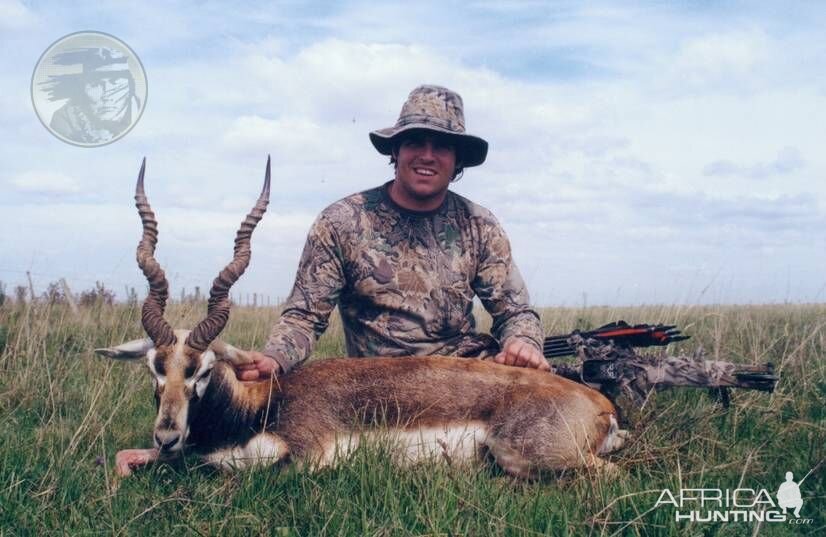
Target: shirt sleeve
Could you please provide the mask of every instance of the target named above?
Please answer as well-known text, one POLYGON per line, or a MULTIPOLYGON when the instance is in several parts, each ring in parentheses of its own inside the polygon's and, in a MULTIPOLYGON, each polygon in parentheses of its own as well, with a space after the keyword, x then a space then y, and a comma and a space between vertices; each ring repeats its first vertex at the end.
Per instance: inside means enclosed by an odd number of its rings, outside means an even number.
POLYGON ((482 221, 479 235, 482 239, 476 277, 473 281, 473 289, 492 318, 491 334, 498 340, 501 349, 509 338, 518 337, 530 343, 541 351, 543 336, 539 315, 530 305, 530 298, 520 273, 512 258, 510 243, 503 229, 492 215, 487 215, 482 221))
POLYGON ((333 224, 323 212, 314 223, 308 235, 300 261, 293 288, 288 298, 281 316, 273 328, 265 346, 264 353, 277 361, 284 373, 309 357, 318 338, 327 328, 330 314, 336 306, 345 281, 344 276, 340 244, 333 224))

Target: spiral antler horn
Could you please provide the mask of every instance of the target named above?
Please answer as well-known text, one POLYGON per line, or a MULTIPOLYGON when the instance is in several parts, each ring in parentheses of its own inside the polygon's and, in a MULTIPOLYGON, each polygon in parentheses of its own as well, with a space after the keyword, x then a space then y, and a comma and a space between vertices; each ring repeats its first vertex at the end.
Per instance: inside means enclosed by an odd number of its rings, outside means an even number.
POLYGON ((158 235, 157 222, 144 192, 144 180, 146 161, 144 156, 137 181, 135 197, 136 205, 143 224, 143 236, 137 248, 136 256, 138 264, 148 281, 150 288, 149 293, 143 304, 141 318, 143 327, 147 334, 157 346, 174 344, 176 339, 172 329, 163 317, 165 307, 168 296, 168 283, 164 272, 154 257, 154 253, 158 235))
POLYGON ((266 167, 264 186, 256 204, 242 223, 236 235, 234 251, 234 259, 222 270, 214 281, 210 293, 207 316, 190 332, 185 344, 196 350, 203 352, 220 333, 227 323, 230 309, 229 290, 244 272, 249 263, 251 254, 250 243, 250 238, 253 231, 265 212, 269 202, 270 186, 270 157, 268 156, 266 167))

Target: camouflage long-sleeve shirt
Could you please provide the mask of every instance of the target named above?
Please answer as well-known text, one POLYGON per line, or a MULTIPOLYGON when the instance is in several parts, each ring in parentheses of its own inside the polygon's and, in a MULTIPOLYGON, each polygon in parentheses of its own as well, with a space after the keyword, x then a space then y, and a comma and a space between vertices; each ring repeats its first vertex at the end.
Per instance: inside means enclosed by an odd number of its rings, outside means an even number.
POLYGON ((450 191, 441 207, 426 213, 408 211, 394 203, 386 192, 389 184, 346 197, 325 209, 311 227, 299 265, 296 280, 281 317, 273 329, 263 352, 277 360, 285 372, 311 354, 316 339, 327 329, 329 315, 338 303, 344 327, 347 350, 350 356, 401 356, 433 354, 482 357, 494 355, 509 337, 522 337, 541 349, 542 335, 538 314, 529 306, 529 297, 520 274, 512 260, 509 240, 490 211, 450 191), (492 337, 476 333, 472 308, 475 294, 492 317, 492 337))

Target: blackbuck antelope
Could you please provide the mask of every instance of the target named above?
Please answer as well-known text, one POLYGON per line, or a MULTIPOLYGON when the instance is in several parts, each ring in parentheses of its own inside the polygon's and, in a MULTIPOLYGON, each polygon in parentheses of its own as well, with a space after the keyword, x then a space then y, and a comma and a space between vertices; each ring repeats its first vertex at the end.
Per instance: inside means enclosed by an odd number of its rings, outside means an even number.
POLYGON ((622 447, 627 432, 619 429, 614 406, 596 390, 546 372, 505 366, 488 361, 437 356, 398 358, 331 359, 315 361, 269 381, 244 384, 236 378, 233 366, 251 361, 248 353, 216 339, 228 320, 230 310, 229 289, 249 265, 251 234, 267 208, 270 188, 270 164, 267 160, 264 186, 257 203, 236 232, 234 258, 215 279, 210 294, 207 316, 191 330, 173 330, 163 317, 169 287, 163 271, 154 257, 158 225, 144 193, 145 158, 138 177, 135 200, 143 225, 143 235, 137 249, 137 261, 151 287, 142 309, 142 324, 149 338, 95 351, 115 359, 146 359, 153 381, 158 412, 154 425, 154 449, 120 450, 116 457, 116 471, 125 477, 134 468, 188 448, 202 454, 207 462, 221 467, 236 468, 290 461, 315 468, 336 462, 366 438, 389 438, 400 463, 442 457, 449 461, 467 461, 489 452, 505 471, 524 478, 542 471, 581 466, 604 467, 609 464, 598 456, 622 447))

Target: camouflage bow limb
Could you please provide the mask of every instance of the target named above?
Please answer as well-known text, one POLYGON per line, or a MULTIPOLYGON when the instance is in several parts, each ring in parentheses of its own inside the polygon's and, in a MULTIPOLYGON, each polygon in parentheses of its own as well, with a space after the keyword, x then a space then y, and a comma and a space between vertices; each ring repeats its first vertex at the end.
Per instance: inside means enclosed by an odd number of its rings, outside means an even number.
POLYGON ((574 333, 569 339, 569 344, 577 350, 579 365, 555 365, 557 374, 595 387, 610 397, 615 398, 623 391, 637 403, 642 402, 651 390, 678 387, 708 388, 713 390, 715 396, 721 399, 724 406, 728 406, 728 388, 741 388, 772 392, 778 379, 774 374, 773 364, 749 365, 713 360, 705 360, 703 351, 699 350, 693 355, 664 356, 660 357, 638 354, 633 349, 617 346, 592 339, 586 339, 574 333))

